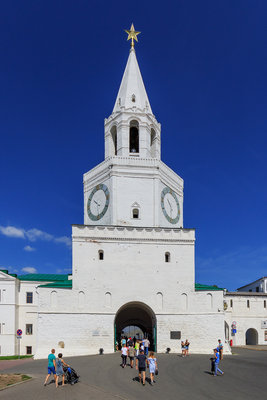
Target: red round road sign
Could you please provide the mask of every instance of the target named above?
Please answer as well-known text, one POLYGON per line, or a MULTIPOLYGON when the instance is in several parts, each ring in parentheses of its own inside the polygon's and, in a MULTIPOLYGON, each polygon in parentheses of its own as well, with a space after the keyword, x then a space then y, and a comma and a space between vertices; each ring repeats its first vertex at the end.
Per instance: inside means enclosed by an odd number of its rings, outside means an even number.
POLYGON ((17 330, 17 335, 20 336, 22 335, 22 330, 20 329, 17 330))

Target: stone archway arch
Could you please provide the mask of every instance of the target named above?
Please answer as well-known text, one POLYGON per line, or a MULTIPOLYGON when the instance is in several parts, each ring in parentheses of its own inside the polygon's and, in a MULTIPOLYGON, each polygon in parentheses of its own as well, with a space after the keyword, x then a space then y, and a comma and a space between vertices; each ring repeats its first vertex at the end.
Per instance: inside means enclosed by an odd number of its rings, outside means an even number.
POLYGON ((156 325, 156 316, 153 310, 149 306, 144 303, 136 301, 137 302, 129 302, 120 307, 115 316, 114 321, 114 343, 119 342, 121 337, 121 333, 126 327, 131 326, 138 326, 144 333, 148 338, 150 342, 150 349, 156 351, 157 338, 156 325))
POLYGON ((254 328, 250 328, 246 331, 246 335, 245 337, 246 341, 246 345, 257 345, 258 343, 258 331, 254 328))

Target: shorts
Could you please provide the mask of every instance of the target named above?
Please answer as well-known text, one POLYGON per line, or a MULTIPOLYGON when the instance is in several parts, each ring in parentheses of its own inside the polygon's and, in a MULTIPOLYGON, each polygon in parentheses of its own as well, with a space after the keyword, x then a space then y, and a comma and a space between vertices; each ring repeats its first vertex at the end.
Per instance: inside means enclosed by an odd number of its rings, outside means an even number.
POLYGON ((139 372, 145 372, 146 371, 146 367, 139 367, 139 372))
POLYGON ((129 356, 130 360, 133 361, 134 359, 134 357, 129 356))
POLYGON ((55 367, 54 366, 52 367, 48 367, 48 373, 50 376, 51 373, 56 374, 55 367))

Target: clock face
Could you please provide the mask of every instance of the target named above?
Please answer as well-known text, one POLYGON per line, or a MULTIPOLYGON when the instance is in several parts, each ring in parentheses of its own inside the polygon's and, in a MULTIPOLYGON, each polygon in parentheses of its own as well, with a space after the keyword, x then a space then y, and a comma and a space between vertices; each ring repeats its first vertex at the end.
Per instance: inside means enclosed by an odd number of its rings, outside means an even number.
POLYGON ((102 184, 99 184, 92 190, 89 196, 87 206, 87 210, 89 218, 93 221, 97 221, 101 219, 105 214, 108 208, 109 204, 110 194, 109 196, 109 191, 106 185, 102 184))
POLYGON ((173 224, 177 224, 179 220, 180 216, 180 208, 177 196, 175 192, 171 189, 167 187, 166 187, 162 190, 161 195, 161 206, 163 213, 165 217, 169 222, 173 224))

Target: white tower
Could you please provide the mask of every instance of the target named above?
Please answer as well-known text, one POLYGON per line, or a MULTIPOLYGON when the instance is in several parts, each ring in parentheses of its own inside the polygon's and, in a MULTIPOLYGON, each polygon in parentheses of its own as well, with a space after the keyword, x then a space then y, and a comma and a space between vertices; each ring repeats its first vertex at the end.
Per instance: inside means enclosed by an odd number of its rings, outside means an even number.
POLYGON ((161 127, 153 114, 142 78, 133 45, 130 52, 112 114, 105 121, 105 161, 84 175, 84 225, 93 225, 134 226, 147 227, 164 227, 179 228, 183 227, 183 180, 161 161, 161 127))

